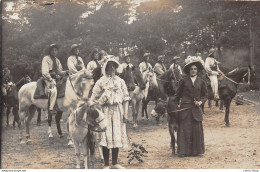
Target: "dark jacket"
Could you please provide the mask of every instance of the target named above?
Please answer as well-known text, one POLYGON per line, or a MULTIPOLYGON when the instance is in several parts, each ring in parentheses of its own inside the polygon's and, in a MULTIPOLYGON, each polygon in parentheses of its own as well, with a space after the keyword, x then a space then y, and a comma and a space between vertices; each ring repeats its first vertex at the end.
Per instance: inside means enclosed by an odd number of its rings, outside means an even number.
POLYGON ((202 114, 203 114, 200 108, 200 107, 195 106, 194 101, 202 101, 204 104, 207 99, 207 90, 206 83, 201 78, 197 77, 193 85, 191 78, 188 76, 187 76, 180 81, 179 86, 173 98, 173 99, 175 102, 179 102, 181 98, 181 109, 192 107, 191 109, 182 111, 180 113, 179 119, 181 120, 186 118, 186 116, 191 112, 195 120, 200 121, 202 121, 202 114))

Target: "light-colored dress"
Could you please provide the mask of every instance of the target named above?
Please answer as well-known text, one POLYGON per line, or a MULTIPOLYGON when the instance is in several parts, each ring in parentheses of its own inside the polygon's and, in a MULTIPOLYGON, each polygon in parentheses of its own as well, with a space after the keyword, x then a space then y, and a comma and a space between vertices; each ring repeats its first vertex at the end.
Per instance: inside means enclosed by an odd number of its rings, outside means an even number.
POLYGON ((128 140, 126 130, 126 125, 123 121, 123 116, 124 112, 122 104, 125 101, 129 101, 130 97, 125 83, 123 79, 122 79, 117 76, 109 77, 107 75, 100 78, 96 83, 93 89, 91 100, 97 100, 102 106, 103 113, 105 114, 105 118, 107 121, 107 130, 101 134, 101 139, 99 145, 107 147, 108 149, 115 148, 128 148, 128 140))

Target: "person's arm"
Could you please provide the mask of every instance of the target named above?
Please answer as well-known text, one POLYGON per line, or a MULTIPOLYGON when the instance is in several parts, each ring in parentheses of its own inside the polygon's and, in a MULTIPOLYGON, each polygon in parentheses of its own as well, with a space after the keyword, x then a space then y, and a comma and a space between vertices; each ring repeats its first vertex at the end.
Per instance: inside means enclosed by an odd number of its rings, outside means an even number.
POLYGON ((183 75, 182 69, 181 69, 180 65, 178 65, 178 69, 179 69, 181 75, 183 75))
POLYGON ((43 58, 42 63, 42 76, 46 79, 48 80, 46 81, 51 81, 52 80, 51 76, 49 72, 49 68, 47 58, 47 56, 43 58))
POLYGON ((210 64, 211 60, 210 62, 211 59, 207 58, 205 61, 205 68, 206 72, 210 73, 211 75, 212 71, 210 67, 210 64))
POLYGON ((144 67, 141 62, 139 65, 139 68, 142 74, 144 71, 144 67))
POLYGON ((83 71, 85 69, 85 65, 82 58, 80 57, 79 58, 80 63, 81 62, 80 66, 81 65, 83 71))
POLYGON ((75 66, 75 62, 73 60, 72 56, 70 56, 67 61, 67 63, 68 69, 71 74, 73 74, 77 73, 77 70, 75 66))
POLYGON ((201 94, 200 92, 201 96, 201 100, 199 101, 195 101, 195 105, 200 106, 207 101, 208 90, 207 89, 206 83, 203 79, 202 81, 201 94))
POLYGON ((163 74, 164 72, 159 64, 155 64, 154 68, 154 72, 159 75, 163 74))
POLYGON ((91 70, 90 71, 94 70, 95 66, 94 62, 95 63, 94 61, 90 61, 87 65, 87 70, 91 70))

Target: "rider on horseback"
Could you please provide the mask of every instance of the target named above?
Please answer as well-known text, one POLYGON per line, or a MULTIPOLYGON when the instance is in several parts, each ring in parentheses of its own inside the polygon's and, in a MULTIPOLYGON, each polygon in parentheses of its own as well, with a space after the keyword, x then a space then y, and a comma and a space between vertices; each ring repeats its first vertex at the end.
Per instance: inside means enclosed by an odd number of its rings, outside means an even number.
POLYGON ((49 113, 52 114, 54 109, 54 106, 56 101, 57 95, 56 80, 61 78, 61 76, 63 76, 67 74, 67 71, 62 71, 62 66, 58 58, 56 57, 58 53, 58 48, 59 48, 57 44, 51 44, 49 47, 48 51, 49 55, 45 56, 42 61, 42 75, 48 89, 49 97, 49 113))
POLYGON ((67 65, 69 70, 70 75, 74 74, 81 70, 85 69, 85 66, 83 61, 81 57, 79 57, 79 51, 80 53, 79 45, 77 44, 73 44, 71 47, 71 55, 68 59, 67 61, 67 65))
POLYGON ((209 54, 205 61, 205 69, 208 75, 211 82, 211 85, 214 96, 214 97, 217 101, 219 99, 218 88, 218 81, 219 69, 219 65, 218 67, 219 62, 215 59, 216 57, 216 51, 213 47, 211 50, 210 48, 209 54))
POLYGON ((150 56, 150 53, 144 53, 143 57, 143 61, 139 64, 139 66, 141 73, 142 73, 148 70, 152 70, 152 66, 151 65, 148 61, 150 56))
POLYGON ((157 62, 154 67, 154 72, 155 72, 157 76, 161 75, 166 72, 167 69, 166 68, 164 64, 163 64, 165 57, 165 55, 161 55, 157 57, 159 58, 158 59, 157 62))
POLYGON ((132 69, 133 65, 131 62, 131 59, 132 55, 130 54, 126 54, 124 57, 125 62, 123 63, 122 64, 123 69, 125 69, 129 66, 130 69, 132 69))
POLYGON ((182 70, 179 64, 178 65, 178 60, 181 58, 178 56, 174 56, 173 58, 173 62, 171 66, 169 67, 174 70, 176 70, 174 69, 179 70, 179 72, 182 76, 182 70))
POLYGON ((92 59, 87 65, 86 69, 90 70, 91 71, 92 71, 100 65, 98 61, 99 59, 99 52, 97 48, 94 48, 90 54, 91 59, 92 59))

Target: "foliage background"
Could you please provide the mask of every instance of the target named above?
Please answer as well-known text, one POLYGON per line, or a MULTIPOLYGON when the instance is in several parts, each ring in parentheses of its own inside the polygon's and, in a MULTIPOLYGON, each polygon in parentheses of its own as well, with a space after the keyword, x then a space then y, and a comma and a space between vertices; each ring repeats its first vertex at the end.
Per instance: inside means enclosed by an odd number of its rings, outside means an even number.
POLYGON ((12 11, 8 9, 10 1, 5 0, 2 5, 3 10, 2 23, 3 34, 2 55, 2 63, 8 65, 12 72, 16 81, 23 75, 27 73, 31 75, 36 71, 40 71, 40 64, 42 59, 46 53, 46 48, 52 43, 57 43, 61 45, 60 51, 58 56, 66 70, 66 60, 69 55, 71 45, 75 43, 81 44, 81 57, 83 57, 86 63, 90 61, 89 54, 94 47, 106 50, 109 54, 113 54, 122 57, 122 52, 126 52, 134 54, 132 61, 136 66, 139 63, 144 52, 149 51, 153 55, 150 63, 154 64, 158 55, 163 54, 167 54, 166 63, 168 67, 171 63, 172 56, 181 55, 181 64, 187 55, 194 55, 197 53, 202 53, 202 58, 206 58, 208 51, 211 47, 218 47, 219 59, 225 67, 233 68, 239 66, 245 66, 249 64, 250 37, 249 32, 250 29, 254 32, 254 59, 253 63, 256 67, 259 74, 260 58, 260 2, 233 2, 173 0, 165 0, 149 1, 136 4, 138 0, 121 1, 117 0, 56 0, 54 4, 47 1, 28 0, 26 4, 24 1, 13 1, 12 11), (250 20, 253 22, 250 27, 250 20))

